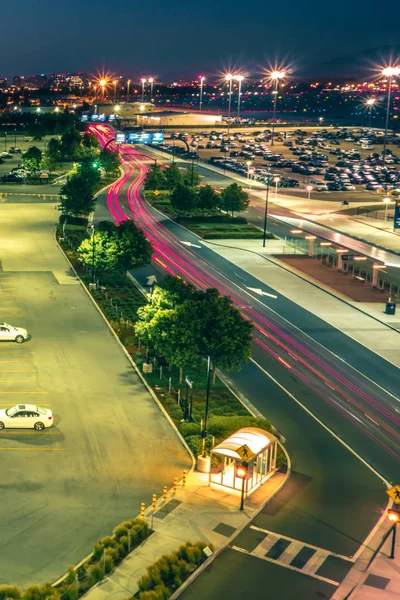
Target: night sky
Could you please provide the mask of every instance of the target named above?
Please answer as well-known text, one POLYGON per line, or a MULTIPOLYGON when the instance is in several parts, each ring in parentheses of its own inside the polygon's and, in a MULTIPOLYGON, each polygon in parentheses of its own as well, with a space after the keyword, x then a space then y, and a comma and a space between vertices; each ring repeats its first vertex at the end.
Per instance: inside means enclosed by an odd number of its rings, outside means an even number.
POLYGON ((212 76, 231 67, 251 75, 256 75, 271 62, 291 62, 294 73, 307 75, 320 74, 319 63, 329 63, 321 70, 340 70, 341 57, 353 56, 357 69, 367 66, 368 50, 384 45, 382 59, 398 42, 399 3, 394 0, 386 0, 380 4, 371 0, 289 0, 285 2, 254 0, 250 3, 237 0, 205 0, 195 2, 186 0, 120 0, 112 2, 104 0, 20 0, 16 2, 3 2, 1 7, 0 76, 27 75, 38 72, 96 72, 103 67, 115 73, 135 77, 151 74, 162 80, 183 77, 196 77, 200 72, 212 76))

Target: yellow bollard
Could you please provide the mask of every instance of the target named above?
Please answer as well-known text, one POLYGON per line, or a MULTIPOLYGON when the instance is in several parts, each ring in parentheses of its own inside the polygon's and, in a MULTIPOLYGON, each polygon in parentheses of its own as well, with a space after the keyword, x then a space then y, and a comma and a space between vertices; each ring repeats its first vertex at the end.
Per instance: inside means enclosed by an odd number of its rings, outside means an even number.
POLYGON ((145 517, 145 503, 141 503, 141 509, 140 513, 142 519, 143 518, 145 517))
POLYGON ((168 489, 167 486, 164 486, 163 489, 163 500, 164 504, 166 502, 168 489))
POLYGON ((152 510, 154 511, 156 510, 156 506, 157 498, 156 494, 153 494, 152 497, 152 510))
POLYGON ((173 495, 176 495, 177 491, 178 482, 178 478, 176 477, 174 478, 173 487, 173 495))
POLYGON ((186 483, 187 472, 185 469, 183 472, 182 486, 185 487, 186 483))

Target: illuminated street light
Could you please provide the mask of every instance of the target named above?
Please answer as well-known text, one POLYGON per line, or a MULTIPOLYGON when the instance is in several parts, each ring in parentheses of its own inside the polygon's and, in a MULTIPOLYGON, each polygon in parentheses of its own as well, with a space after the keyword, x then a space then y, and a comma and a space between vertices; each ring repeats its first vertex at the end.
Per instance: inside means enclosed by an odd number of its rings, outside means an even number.
POLYGON ((237 114, 238 120, 240 117, 240 111, 241 93, 241 87, 244 76, 240 75, 238 75, 234 77, 238 82, 238 109, 237 114))
POLYGON ((228 137, 229 135, 230 120, 231 114, 231 101, 232 89, 232 85, 233 75, 232 74, 228 74, 225 76, 225 80, 229 82, 229 92, 228 111, 228 137))
POLYGON ((204 76, 200 76, 200 89, 199 106, 199 112, 203 111, 202 110, 202 106, 203 90, 203 86, 205 79, 205 77, 204 76))
POLYGON ((241 500, 240 506, 240 510, 242 511, 244 507, 244 502, 245 482, 247 477, 248 471, 248 467, 247 463, 243 463, 243 464, 236 465, 236 472, 235 474, 237 478, 242 479, 241 500))
POLYGON ((129 78, 127 81, 127 103, 129 103, 129 99, 130 87, 131 81, 129 78))
POLYGON ((286 76, 286 72, 282 70, 275 70, 270 73, 269 77, 274 82, 274 88, 273 92, 274 96, 274 106, 273 119, 272 128, 271 145, 274 145, 275 126, 276 118, 276 110, 278 91, 278 84, 279 80, 284 78, 286 76))
POLYGON ((154 78, 150 77, 148 80, 150 84, 151 91, 150 92, 150 101, 152 104, 153 100, 153 90, 154 78))
POLYGON ((115 105, 115 110, 117 113, 120 109, 121 108, 120 105, 115 105))
POLYGON ((144 95, 145 83, 148 81, 144 78, 141 79, 142 87, 142 103, 144 103, 144 95))
POLYGON ((281 178, 278 176, 277 176, 273 178, 273 180, 275 183, 275 199, 277 198, 278 184, 281 178))
POLYGON ((369 131, 371 131, 372 119, 372 110, 376 102, 376 99, 374 98, 369 98, 365 103, 368 108, 369 106, 369 131))
POLYGON ((385 204, 385 216, 384 218, 385 222, 385 226, 387 222, 387 218, 388 206, 391 201, 391 199, 387 197, 383 199, 383 201, 385 204))
POLYGON ((105 89, 107 85, 107 80, 103 78, 104 79, 100 79, 99 84, 102 90, 102 97, 104 100, 105 90, 105 89))
POLYGON ((400 75, 400 68, 398 67, 389 66, 381 70, 381 74, 388 78, 387 104, 386 117, 385 124, 384 141, 384 145, 382 154, 383 162, 384 164, 386 161, 387 133, 388 128, 390 107, 391 93, 392 81, 393 77, 400 75))
POLYGON ((114 88, 114 105, 116 102, 116 92, 118 80, 114 80, 113 82, 114 88))
POLYGON ((306 189, 308 193, 308 209, 310 212, 310 199, 311 191, 313 190, 313 186, 309 185, 308 186, 307 184, 306 189))
POLYGON ((393 530, 392 538, 390 559, 394 559, 395 557, 396 534, 397 524, 400 520, 400 511, 397 509, 393 508, 388 510, 387 517, 390 522, 393 523, 392 532, 393 530))

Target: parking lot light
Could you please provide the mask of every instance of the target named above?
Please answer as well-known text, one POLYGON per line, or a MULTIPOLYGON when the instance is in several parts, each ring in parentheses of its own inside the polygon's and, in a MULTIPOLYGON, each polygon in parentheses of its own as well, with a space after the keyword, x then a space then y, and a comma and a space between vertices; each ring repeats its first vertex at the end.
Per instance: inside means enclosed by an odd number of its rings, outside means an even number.
POLYGON ((241 87, 244 76, 240 75, 236 75, 235 78, 238 82, 238 109, 237 114, 238 120, 240 117, 240 111, 241 93, 241 87))
POLYGON ((276 116, 276 110, 278 91, 278 84, 279 80, 284 78, 286 76, 286 72, 283 70, 275 70, 270 73, 270 78, 273 82, 274 88, 273 92, 274 96, 273 122, 272 124, 271 145, 274 145, 275 128, 276 116))
POLYGON ((228 108, 228 137, 229 135, 230 122, 231 114, 231 103, 232 89, 232 85, 233 75, 229 73, 225 76, 225 80, 230 83, 229 84, 229 89, 228 108))
POLYGON ((400 67, 394 66, 389 66, 382 69, 381 73, 383 76, 388 78, 387 103, 384 136, 384 144, 382 153, 383 163, 385 164, 386 160, 387 138, 387 133, 389 120, 390 106, 391 95, 392 81, 393 77, 396 77, 400 75, 400 67))
POLYGON ((273 180, 275 183, 275 200, 277 197, 278 184, 281 178, 278 176, 277 176, 273 178, 273 180))
POLYGON ((306 189, 308 193, 308 211, 310 211, 310 199, 311 191, 313 190, 313 186, 309 185, 308 186, 307 184, 306 189))
POLYGON ((144 96, 145 84, 147 81, 147 79, 143 78, 141 79, 142 87, 142 105, 144 102, 144 96))

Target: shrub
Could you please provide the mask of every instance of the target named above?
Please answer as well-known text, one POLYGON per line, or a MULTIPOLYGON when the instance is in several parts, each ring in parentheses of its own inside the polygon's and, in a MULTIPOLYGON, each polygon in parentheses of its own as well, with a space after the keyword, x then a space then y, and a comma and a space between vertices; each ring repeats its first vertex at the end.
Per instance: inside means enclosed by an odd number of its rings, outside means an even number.
POLYGON ((8 598, 12 598, 13 599, 18 600, 20 599, 22 594, 20 589, 16 586, 10 585, 0 585, 0 600, 4 600, 8 598))
POLYGON ((99 543, 100 544, 105 548, 110 548, 114 547, 115 543, 115 541, 113 537, 111 536, 106 536, 100 540, 99 543))
POLYGON ((125 523, 123 524, 121 523, 120 525, 116 526, 113 530, 113 534, 118 541, 120 541, 120 538, 126 536, 128 531, 128 528, 126 524, 125 523))
POLYGON ((87 571, 87 574, 90 580, 92 586, 103 579, 105 575, 103 566, 99 563, 97 562, 96 564, 90 565, 87 571))
POLYGON ((118 551, 116 549, 112 549, 112 554, 111 551, 106 552, 104 561, 104 565, 105 573, 109 573, 114 568, 115 564, 115 559, 116 561, 119 557, 118 551))
POLYGON ((32 585, 27 588, 23 595, 24 600, 57 600, 59 597, 59 593, 57 589, 52 588, 50 584, 45 584, 41 586, 37 585, 32 585))
POLYGON ((179 427, 179 429, 182 435, 186 438, 189 436, 199 435, 200 429, 199 425, 193 422, 182 422, 179 427))
POLYGON ((96 543, 93 549, 93 556, 95 560, 99 560, 103 554, 104 550, 104 545, 99 542, 97 543, 96 543))

